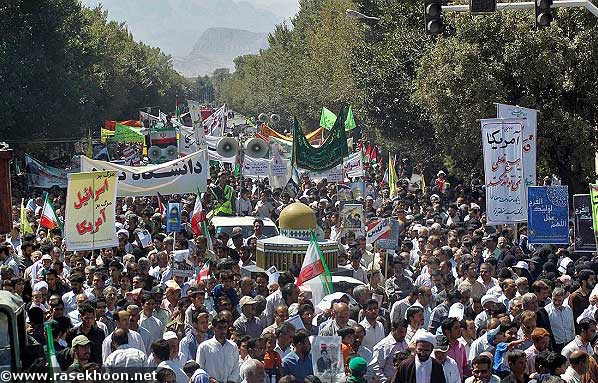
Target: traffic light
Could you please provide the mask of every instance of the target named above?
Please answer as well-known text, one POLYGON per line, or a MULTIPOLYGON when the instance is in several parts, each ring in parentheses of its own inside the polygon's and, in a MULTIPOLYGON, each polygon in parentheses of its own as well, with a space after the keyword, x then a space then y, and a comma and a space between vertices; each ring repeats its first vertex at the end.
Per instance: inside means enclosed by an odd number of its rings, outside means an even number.
POLYGON ((425 30, 427 34, 436 35, 443 33, 442 12, 442 0, 424 0, 424 12, 425 30))
POLYGON ((535 0, 535 22, 537 28, 548 27, 553 20, 553 16, 551 10, 551 5, 553 4, 553 0, 535 0))

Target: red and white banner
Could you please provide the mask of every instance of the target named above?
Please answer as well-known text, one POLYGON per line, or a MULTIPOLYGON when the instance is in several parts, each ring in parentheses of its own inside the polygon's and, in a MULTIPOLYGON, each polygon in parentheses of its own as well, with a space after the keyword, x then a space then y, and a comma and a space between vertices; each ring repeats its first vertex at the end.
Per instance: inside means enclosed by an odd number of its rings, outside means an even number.
POLYGON ((380 239, 384 239, 388 238, 390 229, 389 218, 378 220, 371 223, 367 225, 366 242, 368 244, 372 244, 380 239))

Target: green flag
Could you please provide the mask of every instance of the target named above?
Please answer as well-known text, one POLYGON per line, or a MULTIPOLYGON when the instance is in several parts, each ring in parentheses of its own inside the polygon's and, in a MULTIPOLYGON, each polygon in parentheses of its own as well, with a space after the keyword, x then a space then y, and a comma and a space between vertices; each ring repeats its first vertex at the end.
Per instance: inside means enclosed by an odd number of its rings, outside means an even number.
POLYGON ((116 142, 138 142, 142 143, 145 142, 145 136, 140 132, 140 128, 137 128, 119 124, 120 123, 116 123, 115 127, 114 140, 116 142))
MULTIPOLYGON (((320 126, 328 130, 332 129, 336 121, 337 117, 334 113, 323 106, 322 110, 320 122, 320 126)), ((353 130, 356 126, 351 105, 349 107, 345 121, 345 131, 349 131, 353 130)))
POLYGON ((303 169, 318 171, 323 171, 334 167, 343 162, 343 158, 349 154, 347 144, 346 135, 341 122, 345 119, 346 115, 344 107, 341 107, 340 116, 336 121, 327 138, 320 147, 315 147, 309 144, 295 117, 293 131, 293 148, 292 152, 293 156, 292 163, 303 169))
POLYGON ((320 123, 320 127, 322 127, 328 130, 332 129, 337 118, 337 116, 331 111, 325 107, 322 108, 320 123))
POLYGON ((345 121, 345 130, 348 131, 349 131, 353 130, 356 126, 351 106, 350 105, 347 113, 347 117, 345 121))

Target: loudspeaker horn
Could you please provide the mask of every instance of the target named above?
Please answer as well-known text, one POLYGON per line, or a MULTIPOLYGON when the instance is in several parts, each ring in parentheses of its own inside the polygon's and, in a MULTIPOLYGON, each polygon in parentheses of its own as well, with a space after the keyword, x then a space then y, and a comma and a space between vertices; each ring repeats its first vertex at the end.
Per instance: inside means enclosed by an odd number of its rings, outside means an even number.
POLYGON ((148 159, 153 162, 159 161, 159 160, 162 155, 162 150, 160 147, 156 146, 150 146, 147 152, 148 159))
POLYGON ((258 121, 262 122, 263 123, 269 122, 268 121, 268 115, 264 113, 260 113, 258 117, 258 121))
POLYGON ((219 140, 217 145, 216 150, 219 155, 223 157, 232 157, 237 155, 238 151, 238 143, 237 139, 230 137, 224 137, 219 140))
POLYGON ((247 156, 254 158, 263 158, 267 156, 269 148, 267 143, 262 139, 256 137, 249 140, 245 142, 245 152, 247 156))
POLYGON ((168 160, 172 160, 177 158, 178 156, 178 149, 176 146, 172 145, 171 145, 165 148, 165 156, 168 160))
POLYGON ((279 123, 281 119, 280 115, 276 114, 272 114, 270 117, 270 122, 274 124, 278 124, 279 123))

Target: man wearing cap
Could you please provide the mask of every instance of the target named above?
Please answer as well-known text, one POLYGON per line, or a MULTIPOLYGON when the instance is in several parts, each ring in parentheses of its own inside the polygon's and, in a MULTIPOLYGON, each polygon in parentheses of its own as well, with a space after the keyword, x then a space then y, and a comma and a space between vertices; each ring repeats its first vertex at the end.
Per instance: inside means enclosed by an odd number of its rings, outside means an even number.
POLYGON ((348 365, 351 375, 347 379, 347 383, 366 383, 366 378, 365 378, 367 370, 368 364, 367 366, 367 361, 363 358, 359 356, 355 356, 350 359, 348 365))
POLYGON ((442 335, 436 335, 436 346, 434 347, 433 358, 437 360, 442 365, 445 378, 447 383, 462 383, 462 378, 458 366, 454 359, 448 356, 449 348, 449 340, 446 336, 442 335))
MULTIPOLYGON (((166 341, 169 347, 169 354, 167 359, 161 359, 161 361, 167 360, 182 369, 184 365, 187 361, 186 356, 180 349, 180 342, 176 334, 171 331, 167 331, 159 341, 163 340, 166 341)), ((157 361, 153 352, 153 346, 149 349, 152 351, 149 355, 147 361, 148 367, 154 367, 160 364, 160 361, 157 361)), ((155 344, 156 342, 152 343, 155 344)))
MULTIPOLYGON (((83 373, 84 371, 82 366, 86 364, 90 361, 90 351, 91 341, 84 335, 79 335, 72 339, 71 346, 71 350, 74 361, 68 368, 66 371, 68 373, 74 372, 83 373)), ((101 359, 100 362, 101 365, 101 359)))
POLYGON ((102 350, 102 342, 107 335, 104 323, 104 328, 100 328, 96 319, 96 311, 92 304, 84 303, 79 307, 79 311, 81 322, 78 326, 69 330, 66 338, 67 342, 72 342, 76 337, 83 336, 92 343, 88 346, 91 350, 91 355, 89 358, 91 362, 97 363, 101 364, 102 360, 101 356, 102 350))
POLYGON ((261 323, 255 315, 255 306, 258 302, 249 296, 243 296, 240 300, 239 304, 242 312, 241 316, 235 320, 234 325, 240 337, 247 335, 253 338, 259 338, 263 330, 261 323))
POLYGON ((393 380, 394 383, 447 383, 441 363, 431 357, 432 351, 437 344, 436 337, 432 334, 425 330, 421 329, 416 332, 413 339, 415 346, 415 355, 408 358, 399 365, 393 380))
POLYGON ((491 294, 487 294, 482 297, 481 302, 482 307, 483 311, 478 314, 475 318, 474 322, 475 324, 476 330, 486 327, 493 313, 496 308, 496 304, 498 304, 498 297, 491 294))

